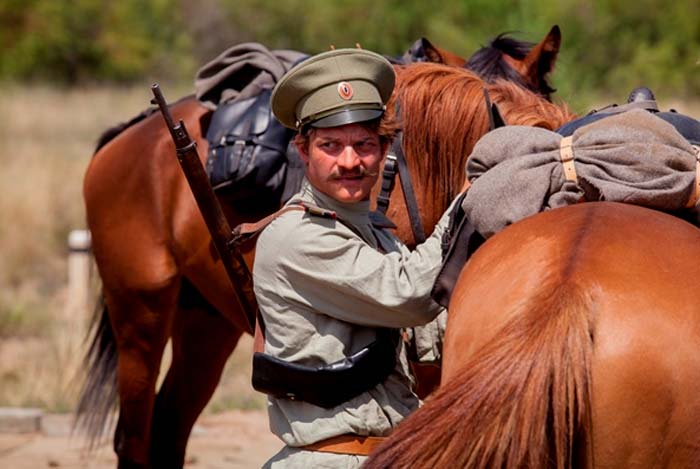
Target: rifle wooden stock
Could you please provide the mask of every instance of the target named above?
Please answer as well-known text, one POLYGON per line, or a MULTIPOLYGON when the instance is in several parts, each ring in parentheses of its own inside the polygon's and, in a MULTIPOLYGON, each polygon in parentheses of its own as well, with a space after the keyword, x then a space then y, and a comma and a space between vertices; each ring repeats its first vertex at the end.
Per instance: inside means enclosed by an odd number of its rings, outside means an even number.
POLYGON ((168 106, 158 84, 153 84, 152 89, 154 96, 154 103, 158 105, 175 144, 177 157, 201 213, 233 287, 238 301, 245 314, 251 335, 254 331, 257 305, 253 289, 252 276, 240 252, 233 244, 233 236, 232 231, 214 192, 199 157, 195 143, 190 137, 182 120, 175 124, 169 111, 168 106))

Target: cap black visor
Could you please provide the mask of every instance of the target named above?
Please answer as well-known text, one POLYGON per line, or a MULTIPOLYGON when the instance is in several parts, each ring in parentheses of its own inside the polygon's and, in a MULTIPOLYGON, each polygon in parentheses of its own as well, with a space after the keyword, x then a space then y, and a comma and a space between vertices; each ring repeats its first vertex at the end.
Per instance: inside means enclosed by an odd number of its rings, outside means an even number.
POLYGON ((370 121, 381 117, 384 112, 382 109, 348 109, 322 118, 310 123, 309 126, 317 128, 323 128, 336 127, 361 122, 370 121))

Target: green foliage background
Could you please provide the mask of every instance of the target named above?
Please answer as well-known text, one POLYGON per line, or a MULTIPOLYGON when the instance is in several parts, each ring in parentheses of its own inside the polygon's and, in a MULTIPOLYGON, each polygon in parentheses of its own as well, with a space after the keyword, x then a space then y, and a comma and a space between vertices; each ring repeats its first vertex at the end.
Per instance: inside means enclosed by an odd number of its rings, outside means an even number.
POLYGON ((231 45, 247 41, 259 42, 271 48, 290 48, 312 53, 326 49, 332 44, 341 47, 357 44, 382 53, 399 55, 415 40, 423 35, 439 46, 467 56, 500 32, 514 32, 520 39, 539 41, 555 23, 562 27, 563 43, 553 80, 562 100, 577 102, 592 94, 624 98, 632 86, 647 85, 660 94, 669 93, 677 97, 697 98, 700 91, 700 2, 693 0, 670 2, 663 0, 561 0, 557 1, 513 0, 444 0, 437 6, 423 0, 204 0, 195 2, 183 0, 75 0, 68 2, 49 0, 0 0, 0 79, 16 81, 49 81, 68 85, 108 81, 120 83, 167 78, 178 81, 191 80, 197 68, 231 45))

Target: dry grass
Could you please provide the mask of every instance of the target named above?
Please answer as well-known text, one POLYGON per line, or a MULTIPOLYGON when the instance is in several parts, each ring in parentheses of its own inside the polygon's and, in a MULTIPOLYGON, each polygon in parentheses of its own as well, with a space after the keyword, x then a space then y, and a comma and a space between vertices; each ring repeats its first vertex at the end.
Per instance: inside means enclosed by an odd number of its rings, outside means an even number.
MULTIPOLYGON (((88 313, 72 310, 67 290, 67 235, 72 230, 86 227, 81 192, 82 178, 99 135, 109 127, 134 116, 148 105, 151 96, 148 84, 134 88, 59 89, 42 86, 23 87, 0 83, 0 113, 3 117, 0 129, 0 184, 3 194, 0 198, 0 288, 0 406, 36 406, 55 411, 70 411, 76 402, 88 313)), ((240 349, 231 359, 210 409, 262 407, 264 400, 249 386, 251 346, 245 339, 240 349)), ((172 100, 190 91, 188 86, 165 86, 166 97, 172 100)))

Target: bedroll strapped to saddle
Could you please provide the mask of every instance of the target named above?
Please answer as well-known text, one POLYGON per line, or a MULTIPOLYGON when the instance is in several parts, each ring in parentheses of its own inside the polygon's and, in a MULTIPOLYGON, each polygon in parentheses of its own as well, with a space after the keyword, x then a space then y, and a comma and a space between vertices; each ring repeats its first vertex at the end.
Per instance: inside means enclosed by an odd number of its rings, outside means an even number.
POLYGON ((477 144, 467 163, 467 173, 472 184, 463 203, 463 209, 477 231, 487 238, 506 226, 538 212, 582 201, 611 201, 629 203, 666 211, 695 207, 698 196, 698 149, 665 120, 646 110, 632 109, 580 127, 569 138, 544 129, 520 126, 507 126, 486 134, 477 144))

